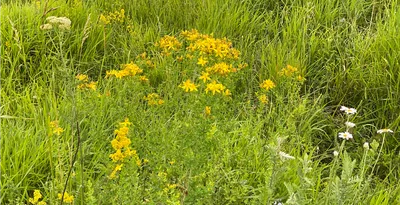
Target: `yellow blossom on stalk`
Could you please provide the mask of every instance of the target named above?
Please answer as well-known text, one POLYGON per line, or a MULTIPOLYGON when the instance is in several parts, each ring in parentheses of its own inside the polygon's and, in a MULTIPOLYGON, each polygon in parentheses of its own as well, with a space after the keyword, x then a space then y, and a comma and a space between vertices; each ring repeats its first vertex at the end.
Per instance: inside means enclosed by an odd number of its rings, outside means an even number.
POLYGON ((40 190, 34 190, 34 194, 33 198, 29 198, 29 202, 32 204, 44 205, 47 203, 43 201, 41 201, 39 202, 40 199, 43 198, 42 193, 41 195, 40 190))
POLYGON ((155 68, 155 65, 151 60, 147 60, 146 63, 146 65, 150 68, 155 68))
POLYGON ((181 88, 185 90, 185 92, 190 92, 197 91, 197 89, 198 85, 196 85, 193 83, 192 82, 189 78, 188 80, 187 80, 180 85, 178 86, 181 88))
POLYGON ((299 81, 302 82, 306 80, 305 78, 300 75, 299 75, 295 78, 299 81))
POLYGON ((143 60, 147 59, 147 54, 148 53, 144 52, 139 55, 141 59, 142 58, 143 60))
POLYGON ((186 58, 191 59, 194 57, 194 56, 190 54, 186 54, 186 58))
POLYGON ((275 87, 276 86, 274 82, 272 80, 268 79, 264 81, 260 84, 260 88, 263 88, 267 91, 275 87))
POLYGON ((59 128, 59 123, 57 120, 55 121, 50 122, 51 134, 49 135, 55 134, 59 136, 60 135, 64 132, 64 129, 60 127, 59 128))
POLYGON ((268 103, 268 99, 266 95, 264 94, 262 95, 261 95, 258 97, 259 101, 263 104, 267 104, 268 103))
POLYGON ((110 76, 115 76, 115 77, 120 79, 127 76, 135 76, 135 75, 143 73, 143 70, 138 67, 135 63, 132 62, 128 64, 121 64, 122 70, 116 71, 118 70, 114 70, 106 71, 106 78, 110 76))
POLYGON ((116 174, 117 172, 122 170, 122 168, 123 164, 117 164, 112 172, 109 177, 111 179, 112 179, 116 178, 116 174))
POLYGON ((226 89, 223 93, 224 96, 228 97, 232 95, 229 89, 226 89))
POLYGON ((81 81, 87 82, 88 80, 88 76, 83 74, 79 74, 76 76, 76 80, 77 78, 80 82, 81 81))
POLYGON ((193 29, 189 31, 184 30, 186 31, 182 31, 180 35, 184 37, 188 40, 190 41, 194 41, 201 37, 201 34, 195 29, 193 29))
POLYGON ((200 57, 198 60, 197 64, 203 66, 204 66, 208 63, 207 58, 203 57, 200 57))
POLYGON ((182 45, 176 37, 166 35, 162 38, 155 44, 156 46, 161 48, 165 52, 171 51, 174 50, 174 51, 179 49, 181 46, 182 45))
POLYGON ((92 81, 92 82, 86 84, 86 88, 93 90, 96 90, 97 82, 92 81))
POLYGON ((148 82, 150 80, 145 76, 140 76, 140 81, 144 83, 148 82))
POLYGON ((102 14, 101 13, 99 20, 100 18, 100 22, 101 22, 105 25, 110 24, 110 19, 105 16, 102 14))
POLYGON ((223 84, 218 83, 217 84, 215 80, 211 83, 207 84, 207 86, 205 90, 207 94, 210 91, 214 95, 216 92, 219 93, 223 92, 225 90, 225 86, 221 85, 223 84))
POLYGON ((164 100, 162 100, 160 96, 158 94, 154 93, 152 93, 148 94, 149 95, 143 97, 143 99, 147 101, 148 105, 160 105, 164 104, 164 100))
POLYGON ((247 63, 241 63, 243 64, 239 64, 238 67, 239 70, 246 68, 248 65, 247 63))
POLYGON ((291 75, 299 70, 297 68, 290 65, 287 65, 286 67, 281 70, 278 74, 282 76, 282 75, 289 76, 287 77, 293 76, 291 75))
POLYGON ((214 65, 210 67, 207 67, 206 70, 208 73, 215 74, 213 73, 220 74, 221 76, 225 76, 231 72, 232 65, 229 65, 224 62, 220 63, 217 63, 214 65))
POLYGON ((207 80, 211 80, 212 79, 208 76, 211 75, 207 72, 202 72, 202 75, 198 78, 202 80, 203 80, 203 81, 205 84, 207 80))
POLYGON ((206 116, 210 116, 211 114, 211 107, 210 106, 206 106, 204 112, 206 116))
POLYGON ((178 62, 182 62, 184 58, 182 57, 184 56, 180 56, 176 57, 176 59, 178 62))
POLYGON ((64 132, 64 129, 60 127, 56 127, 58 128, 54 128, 53 133, 57 135, 61 135, 62 132, 64 132))
MULTIPOLYGON (((67 203, 71 203, 75 200, 74 199, 73 195, 71 195, 66 192, 64 193, 63 202, 67 203)), ((59 193, 58 195, 58 199, 60 199, 61 201, 62 197, 62 193, 59 193)))

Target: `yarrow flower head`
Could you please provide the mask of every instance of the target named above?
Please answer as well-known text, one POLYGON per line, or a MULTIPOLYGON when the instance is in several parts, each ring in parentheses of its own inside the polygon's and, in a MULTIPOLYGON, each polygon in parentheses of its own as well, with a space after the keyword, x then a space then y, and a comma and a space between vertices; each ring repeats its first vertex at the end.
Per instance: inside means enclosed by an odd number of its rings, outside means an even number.
POLYGON ((344 139, 348 140, 353 138, 353 135, 351 133, 347 132, 340 132, 338 137, 344 139))
POLYGON ((377 131, 378 134, 387 133, 392 133, 394 132, 390 129, 386 128, 382 129, 381 129, 377 131))
POLYGON ((340 110, 345 112, 347 115, 351 115, 356 113, 358 111, 354 108, 350 108, 343 106, 341 106, 340 110))

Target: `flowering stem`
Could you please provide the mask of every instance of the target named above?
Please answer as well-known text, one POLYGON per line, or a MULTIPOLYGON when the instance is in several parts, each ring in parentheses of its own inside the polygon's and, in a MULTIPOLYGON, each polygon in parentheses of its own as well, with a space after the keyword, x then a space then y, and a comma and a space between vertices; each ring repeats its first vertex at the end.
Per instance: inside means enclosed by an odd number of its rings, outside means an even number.
POLYGON ((72 160, 70 169, 68 173, 67 177, 62 194, 60 204, 61 205, 63 204, 64 196, 71 173, 74 165, 74 163, 76 160, 76 158, 78 154, 80 142, 80 133, 79 124, 77 121, 77 138, 78 138, 76 151, 74 155, 73 160, 72 160))
POLYGON ((378 156, 371 171, 371 175, 372 175, 375 168, 377 164, 379 159, 384 145, 385 139, 385 134, 383 134, 383 138, 381 147, 379 151, 378 156))

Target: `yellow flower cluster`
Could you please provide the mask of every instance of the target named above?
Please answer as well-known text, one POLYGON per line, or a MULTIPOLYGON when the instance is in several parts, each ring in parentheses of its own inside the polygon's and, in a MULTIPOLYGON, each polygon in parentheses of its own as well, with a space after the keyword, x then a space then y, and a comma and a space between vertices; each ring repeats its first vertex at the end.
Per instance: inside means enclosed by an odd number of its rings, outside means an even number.
POLYGON ((59 126, 59 121, 55 120, 57 121, 54 121, 50 122, 50 125, 51 131, 50 135, 55 134, 59 136, 60 135, 64 132, 64 129, 60 127, 59 126))
POLYGON ((233 65, 228 65, 227 63, 223 62, 219 63, 217 63, 210 67, 207 67, 206 70, 208 73, 213 74, 218 74, 222 76, 225 76, 231 72, 236 72, 236 70, 231 66, 233 65))
POLYGON ((109 24, 113 22, 116 22, 123 23, 125 18, 125 13, 124 9, 122 9, 119 11, 111 12, 107 15, 105 15, 101 14, 99 20, 100 18, 100 22, 101 22, 105 25, 109 24))
MULTIPOLYGON (((221 93, 225 94, 224 90, 225 90, 226 87, 223 84, 219 83, 218 84, 215 80, 211 82, 212 83, 207 84, 206 90, 205 88, 206 93, 211 92, 212 92, 213 96, 216 93, 221 93)), ((230 94, 230 92, 227 88, 227 93, 230 94)))
POLYGON ((133 157, 136 161, 137 165, 140 166, 141 162, 136 152, 136 150, 131 150, 130 143, 131 145, 131 140, 127 137, 131 123, 128 118, 125 118, 124 122, 119 123, 119 129, 115 130, 114 133, 116 136, 111 142, 112 146, 116 153, 110 154, 110 158, 115 162, 120 162, 115 167, 109 177, 110 179, 114 179, 116 176, 117 172, 122 170, 124 159, 131 157, 133 157))
POLYGON ((182 31, 181 34, 185 39, 191 42, 187 49, 191 51, 200 51, 200 54, 205 54, 219 58, 223 59, 227 58, 228 59, 238 59, 240 54, 240 53, 237 49, 233 48, 231 41, 225 38, 221 39, 215 38, 210 35, 206 35, 199 33, 197 30, 193 29, 190 31, 182 31))
POLYGON ((144 65, 148 66, 147 67, 152 69, 155 68, 155 65, 147 55, 147 54, 148 53, 144 52, 140 54, 135 58, 138 60, 140 61, 138 62, 143 62, 144 60, 144 65))
MULTIPOLYGON (((281 69, 282 70, 277 73, 281 76, 285 76, 290 77, 294 74, 298 72, 298 69, 296 67, 289 65, 287 65, 287 66, 281 69)), ((297 80, 301 82, 305 81, 305 78, 302 76, 298 74, 296 77, 296 81, 297 80)))
POLYGON ((143 99, 147 101, 148 105, 160 105, 164 104, 164 100, 162 99, 161 98, 158 94, 154 93, 152 93, 148 94, 149 95, 143 97, 143 99))
POLYGON ((131 125, 128 118, 126 118, 124 122, 119 123, 120 127, 120 128, 114 131, 114 134, 116 134, 116 136, 111 142, 111 144, 115 151, 115 153, 111 154, 110 153, 110 158, 115 162, 123 161, 124 159, 133 155, 137 153, 134 149, 133 152, 130 147, 131 142, 129 138, 127 136, 129 131, 129 127, 127 126, 131 125))
POLYGON ((97 82, 94 81, 88 82, 88 76, 83 74, 79 74, 74 78, 78 79, 79 82, 80 80, 80 84, 76 87, 81 90, 85 89, 92 90, 96 90, 97 86, 97 82))
POLYGON ((263 104, 267 104, 268 103, 268 99, 266 95, 265 94, 261 94, 263 95, 258 96, 259 101, 263 104))
POLYGON ((143 70, 138 67, 135 63, 132 62, 128 64, 121 64, 122 70, 114 70, 106 71, 106 78, 110 76, 115 76, 115 77, 120 79, 127 76, 135 76, 135 75, 143 73, 143 70))
POLYGON ((290 65, 285 66, 287 67, 281 69, 281 70, 278 74, 282 76, 283 75, 290 77, 293 73, 297 72, 298 69, 297 68, 290 65))
POLYGON ((160 47, 162 50, 163 48, 163 54, 167 56, 169 56, 171 51, 175 51, 179 49, 182 45, 182 44, 176 37, 172 36, 166 35, 157 42, 156 41, 155 46, 160 47))
POLYGON ((44 201, 39 201, 42 197, 43 199, 42 193, 41 195, 40 190, 34 190, 34 194, 33 198, 29 198, 29 203, 36 205, 45 205, 48 204, 44 201))
POLYGON ((197 85, 196 85, 189 79, 187 80, 180 85, 178 86, 181 88, 185 90, 185 92, 189 92, 198 91, 197 87, 199 86, 197 85))
POLYGON ((267 91, 275 87, 276 86, 274 82, 272 80, 268 79, 264 81, 260 84, 260 88, 263 88, 267 91))
POLYGON ((206 117, 210 116, 211 114, 211 107, 210 106, 206 106, 204 112, 206 117))
POLYGON ((71 195, 66 192, 64 194, 64 198, 62 195, 62 193, 59 193, 58 195, 58 199, 61 200, 62 198, 63 197, 63 202, 68 203, 73 203, 74 199, 73 195, 71 195))

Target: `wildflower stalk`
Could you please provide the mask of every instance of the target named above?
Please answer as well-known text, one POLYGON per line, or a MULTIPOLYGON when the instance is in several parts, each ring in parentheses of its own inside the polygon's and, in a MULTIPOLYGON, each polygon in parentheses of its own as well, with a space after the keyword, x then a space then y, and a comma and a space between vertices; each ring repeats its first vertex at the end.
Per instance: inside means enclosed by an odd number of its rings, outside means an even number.
POLYGON ((71 161, 71 166, 69 171, 67 177, 63 190, 61 197, 60 205, 64 204, 63 203, 64 197, 66 190, 69 179, 72 172, 73 167, 74 163, 76 160, 76 158, 78 154, 81 138, 80 140, 80 131, 78 121, 77 123, 77 146, 72 162, 71 161))
POLYGON ((386 134, 383 134, 382 144, 380 149, 378 153, 378 156, 371 171, 371 174, 369 175, 372 175, 375 168, 379 160, 380 156, 381 155, 385 140, 386 134))

